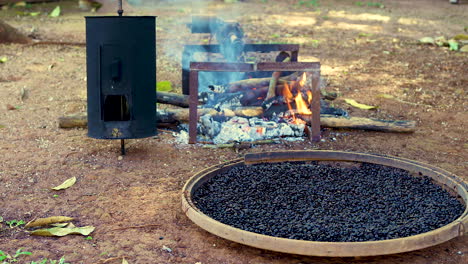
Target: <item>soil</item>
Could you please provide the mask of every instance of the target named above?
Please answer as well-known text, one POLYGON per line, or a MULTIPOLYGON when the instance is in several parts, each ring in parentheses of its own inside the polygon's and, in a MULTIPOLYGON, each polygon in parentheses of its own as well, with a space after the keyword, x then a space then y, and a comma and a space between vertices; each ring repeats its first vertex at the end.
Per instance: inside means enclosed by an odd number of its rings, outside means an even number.
MULTIPOLYGON (((211 13, 240 22, 250 43, 297 43, 301 45, 299 61, 320 61, 328 83, 326 90, 336 92, 340 95, 332 104, 350 111, 350 115, 386 119, 417 121, 417 132, 410 134, 386 133, 352 130, 323 130, 321 142, 286 142, 236 150, 228 148, 208 148, 200 144, 190 145, 178 143, 171 130, 160 130, 156 137, 128 141, 127 155, 120 157, 120 142, 88 138, 84 129, 63 130, 57 127, 57 117, 86 111, 86 51, 83 45, 0 45, 0 57, 6 56, 7 61, 0 64, 0 185, 0 215, 3 219, 0 235, 0 250, 13 254, 18 249, 32 252, 31 256, 21 255, 18 260, 28 263, 46 258, 58 260, 63 255, 68 263, 121 263, 124 257, 131 263, 372 263, 468 263, 468 236, 459 237, 436 246, 417 251, 392 255, 362 258, 328 258, 308 257, 272 252, 241 245, 209 234, 191 222, 181 209, 181 189, 185 182, 195 173, 207 167, 254 152, 307 149, 343 150, 394 155, 432 164, 454 173, 467 181, 468 144, 465 134, 468 122, 467 106, 468 66, 467 53, 451 51, 446 47, 417 44, 419 38, 444 36, 449 39, 467 29, 468 1, 453 6, 447 0, 362 2, 354 1, 269 1, 256 0, 228 3, 220 1, 205 1, 206 7, 168 0, 158 2, 158 6, 136 7, 129 14, 158 16, 157 29, 157 81, 172 81, 176 93, 181 91, 181 51, 183 44, 209 43, 208 35, 192 35, 186 27, 191 15, 211 13), (71 236, 58 238, 30 236, 22 225, 12 229, 4 222, 14 220, 29 220, 56 215, 72 216, 76 226, 92 225, 96 227, 90 238, 71 236), (346 105, 343 98, 352 98, 361 103, 380 106, 376 111, 362 110, 346 105), (78 179, 70 189, 54 192, 49 189, 74 176, 78 179)), ((16 8, 0 11, 0 18, 28 35, 41 40, 85 42, 84 16, 97 14, 79 11, 76 1, 61 2, 62 14, 57 18, 46 16, 58 3, 33 4, 30 10, 44 12, 37 16, 18 16, 16 8)))

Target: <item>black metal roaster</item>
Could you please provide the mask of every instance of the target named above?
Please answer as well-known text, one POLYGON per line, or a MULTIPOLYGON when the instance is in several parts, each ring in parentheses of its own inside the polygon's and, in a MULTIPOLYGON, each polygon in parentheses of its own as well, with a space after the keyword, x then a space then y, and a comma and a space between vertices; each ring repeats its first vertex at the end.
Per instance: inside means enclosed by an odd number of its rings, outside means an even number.
POLYGON ((121 5, 119 5, 118 16, 98 16, 86 17, 87 80, 88 137, 100 139, 121 139, 121 153, 125 154, 124 139, 149 137, 156 135, 156 92, 155 88, 156 80, 156 35, 155 30, 156 16, 122 16, 123 12, 121 5))

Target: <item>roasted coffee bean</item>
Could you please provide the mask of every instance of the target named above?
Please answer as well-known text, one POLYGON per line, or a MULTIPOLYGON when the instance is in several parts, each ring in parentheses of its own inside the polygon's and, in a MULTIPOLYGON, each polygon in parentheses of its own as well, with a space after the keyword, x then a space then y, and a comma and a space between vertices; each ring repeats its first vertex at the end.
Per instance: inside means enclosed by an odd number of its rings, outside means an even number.
POLYGON ((218 174, 194 191, 193 201, 201 211, 216 220, 228 225, 248 231, 278 237, 314 241, 344 242, 384 240, 410 236, 434 230, 452 222, 464 212, 464 204, 426 176, 414 176, 407 171, 391 167, 366 163, 359 163, 355 166, 345 168, 328 164, 297 162, 293 163, 274 163, 236 166, 218 174))

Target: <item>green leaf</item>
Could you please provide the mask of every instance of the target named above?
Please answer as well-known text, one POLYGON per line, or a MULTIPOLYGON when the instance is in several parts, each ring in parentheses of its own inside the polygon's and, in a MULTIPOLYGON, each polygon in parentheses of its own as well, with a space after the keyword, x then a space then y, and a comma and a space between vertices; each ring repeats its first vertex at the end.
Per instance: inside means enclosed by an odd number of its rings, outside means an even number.
POLYGON ((31 235, 42 236, 54 236, 61 237, 63 236, 76 234, 77 235, 82 235, 87 236, 95 230, 95 227, 91 226, 86 226, 82 227, 66 228, 56 227, 45 229, 41 229, 35 230, 30 233, 31 235))
POLYGON ((14 258, 16 258, 21 255, 32 255, 32 253, 27 251, 22 251, 22 248, 19 248, 16 252, 14 256, 14 258))
POLYGON ((29 15, 33 17, 37 16, 42 13, 40 12, 30 12, 29 15))
POLYGON ((422 44, 435 44, 435 42, 434 38, 430 37, 424 37, 420 39, 419 38, 419 42, 422 44))
POLYGON ((59 259, 59 263, 57 264, 71 264, 66 262, 65 261, 65 257, 63 256, 59 259))
POLYGON ((6 56, 2 56, 1 58, 0 56, 0 63, 4 63, 8 61, 8 58, 6 56))
POLYGON ((345 102, 352 106, 360 109, 369 110, 378 108, 377 106, 373 106, 362 104, 357 102, 353 99, 348 99, 344 98, 345 102))
POLYGON ((61 10, 60 6, 56 6, 54 10, 48 15, 51 17, 56 17, 60 16, 61 12, 61 10))
POLYGON ((68 179, 58 186, 52 188, 52 190, 59 190, 66 189, 74 185, 76 181, 76 177, 73 177, 68 179))
POLYGON ((1 250, 0 251, 0 261, 2 261, 6 259, 8 255, 1 250))
POLYGON ((453 39, 452 39, 448 41, 449 46, 449 50, 456 51, 459 49, 459 45, 457 41, 453 39))
POLYGON ((372 33, 368 33, 362 32, 357 35, 360 37, 370 37, 374 35, 372 33))
POLYGON ((5 221, 6 224, 9 225, 10 228, 19 227, 17 226, 23 225, 26 223, 22 220, 12 220, 10 221, 5 221))
POLYGON ((91 240, 94 238, 92 236, 89 236, 85 237, 85 240, 91 240))
POLYGON ((160 81, 162 82, 157 82, 156 86, 156 90, 160 92, 168 92, 172 90, 172 85, 170 81, 160 81))
POLYGON ((124 257, 122 260, 122 264, 128 264, 128 262, 124 257))
POLYGON ((280 35, 276 33, 275 33, 270 36, 273 38, 280 38, 280 35))

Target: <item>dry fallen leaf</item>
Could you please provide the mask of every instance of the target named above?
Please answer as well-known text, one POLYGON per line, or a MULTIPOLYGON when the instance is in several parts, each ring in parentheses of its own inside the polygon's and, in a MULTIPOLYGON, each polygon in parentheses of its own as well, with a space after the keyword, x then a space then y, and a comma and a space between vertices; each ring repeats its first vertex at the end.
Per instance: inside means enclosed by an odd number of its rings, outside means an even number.
POLYGON ((362 109, 367 110, 375 109, 379 107, 376 106, 372 106, 363 104, 357 102, 353 99, 348 99, 344 98, 345 102, 352 106, 362 109))
POLYGON ((14 106, 10 104, 7 104, 6 107, 7 110, 15 110, 18 109, 14 106))
POLYGON ((73 178, 70 178, 65 181, 61 184, 57 186, 52 188, 52 190, 59 190, 66 189, 72 186, 76 183, 76 177, 71 177, 73 178))
POLYGON ((64 228, 59 227, 55 227, 47 229, 43 229, 35 230, 30 233, 31 235, 42 236, 58 236, 58 237, 75 234, 87 236, 88 235, 94 231, 95 227, 91 226, 83 226, 85 227, 64 228))
POLYGON ((167 252, 172 253, 172 249, 164 245, 163 244, 162 250, 167 252))
POLYGON ((20 94, 20 100, 23 101, 26 99, 27 99, 28 95, 28 91, 24 86, 22 89, 21 87, 20 94))
POLYGON ((51 224, 51 226, 56 227, 68 227, 66 226, 70 227, 68 226, 72 224, 70 223, 54 223, 56 224, 51 224))
POLYGON ((128 262, 124 257, 122 260, 122 264, 128 264, 128 262))
POLYGON ((28 222, 25 226, 26 228, 33 227, 45 226, 53 224, 58 223, 68 222, 73 220, 73 218, 64 216, 51 216, 53 217, 41 218, 28 222))
POLYGON ((419 38, 419 42, 423 44, 435 44, 435 42, 434 38, 430 37, 424 37, 420 39, 419 38))

